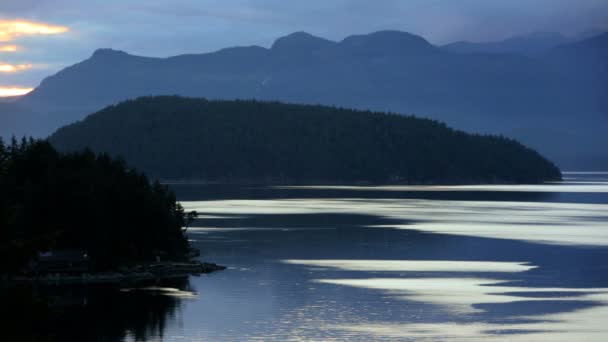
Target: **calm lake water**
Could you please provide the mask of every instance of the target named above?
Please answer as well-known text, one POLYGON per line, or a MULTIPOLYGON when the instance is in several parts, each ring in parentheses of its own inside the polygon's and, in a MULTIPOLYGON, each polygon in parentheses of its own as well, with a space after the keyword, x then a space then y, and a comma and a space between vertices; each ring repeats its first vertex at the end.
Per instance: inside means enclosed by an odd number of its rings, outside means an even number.
POLYGON ((203 214, 188 231, 193 244, 202 250, 201 259, 229 266, 229 270, 138 290, 124 288, 98 294, 89 289, 85 297, 89 307, 98 300, 99 318, 89 311, 90 318, 103 320, 92 330, 116 329, 115 336, 129 340, 198 341, 285 341, 320 340, 473 341, 477 340, 522 341, 607 341, 608 336, 608 173, 567 173, 565 182, 535 186, 375 187, 233 187, 190 184, 171 184, 185 208, 203 214))

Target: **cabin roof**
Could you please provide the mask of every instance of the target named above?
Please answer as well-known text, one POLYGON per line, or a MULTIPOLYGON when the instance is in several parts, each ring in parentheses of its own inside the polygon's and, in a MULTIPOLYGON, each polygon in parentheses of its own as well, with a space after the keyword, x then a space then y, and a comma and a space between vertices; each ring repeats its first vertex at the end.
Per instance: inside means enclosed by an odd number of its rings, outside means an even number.
POLYGON ((39 253, 38 257, 40 261, 49 260, 83 260, 88 258, 86 251, 78 250, 55 250, 51 251, 39 253))

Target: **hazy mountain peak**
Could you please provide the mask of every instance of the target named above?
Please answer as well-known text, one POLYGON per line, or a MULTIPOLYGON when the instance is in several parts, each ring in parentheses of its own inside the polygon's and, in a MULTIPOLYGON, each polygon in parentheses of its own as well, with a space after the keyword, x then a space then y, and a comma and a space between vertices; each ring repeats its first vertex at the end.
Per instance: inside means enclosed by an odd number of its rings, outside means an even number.
POLYGON ((554 39, 565 40, 566 38, 564 35, 558 32, 544 31, 540 31, 538 32, 534 32, 517 37, 514 37, 510 39, 517 38, 540 39, 554 39))
MULTIPOLYGON (((571 50, 572 53, 583 53, 588 50, 592 50, 596 51, 599 50, 604 51, 608 51, 608 32, 604 32, 593 36, 584 40, 578 41, 572 43, 564 44, 557 46, 555 50, 571 50)), ((600 54, 595 57, 604 57, 600 54)))
POLYGON ((550 51, 549 54, 556 58, 575 58, 577 59, 584 58, 585 62, 577 66, 577 68, 582 68, 591 67, 591 74, 592 74, 602 80, 602 83, 606 84, 606 77, 601 75, 606 75, 607 68, 608 48, 608 32, 606 32, 584 40, 558 46, 550 51))
POLYGON ((577 40, 584 40, 599 36, 603 34, 607 34, 608 32, 602 29, 597 28, 593 28, 581 32, 576 35, 575 38, 577 40))
POLYGON ((121 57, 130 56, 126 52, 109 48, 101 48, 96 50, 95 50, 92 56, 91 55, 91 59, 101 59, 110 58, 121 57))
POLYGON ((608 32, 605 32, 598 34, 590 38, 589 41, 594 42, 606 44, 608 43, 608 32))
POLYGON ((310 50, 308 51, 316 50, 328 47, 334 45, 335 43, 329 40, 315 36, 306 32, 299 31, 277 39, 273 44, 271 48, 273 50, 310 50))
POLYGON ((437 49, 423 38, 419 36, 406 32, 389 30, 385 30, 363 35, 356 35, 350 36, 344 39, 341 44, 352 49, 371 52, 385 52, 389 51, 398 52, 404 52, 408 53, 420 51, 431 51, 437 49))

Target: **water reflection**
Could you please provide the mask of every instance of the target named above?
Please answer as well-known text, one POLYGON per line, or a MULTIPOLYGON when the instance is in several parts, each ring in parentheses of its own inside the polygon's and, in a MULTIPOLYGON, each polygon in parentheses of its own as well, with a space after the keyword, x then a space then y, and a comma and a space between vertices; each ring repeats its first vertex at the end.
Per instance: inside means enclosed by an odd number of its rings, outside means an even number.
MULTIPOLYGON (((604 341, 608 332, 600 323, 608 303, 607 244, 608 197, 600 191, 589 193, 530 192, 514 194, 510 191, 457 191, 446 199, 423 195, 442 196, 445 190, 414 193, 411 189, 397 191, 337 189, 290 188, 261 190, 259 198, 253 188, 229 198, 184 202, 185 206, 220 218, 199 220, 192 234, 208 257, 238 267, 213 279, 211 283, 201 283, 202 288, 213 291, 214 297, 205 301, 212 306, 229 302, 228 296, 257 309, 245 312, 222 311, 220 326, 229 330, 212 329, 216 322, 193 321, 186 324, 205 339, 222 340, 414 340, 570 340, 577 337, 604 341)), ((203 307, 196 307, 190 313, 207 312, 203 307)))
POLYGON ((531 241, 539 243, 608 246, 608 230, 606 226, 608 219, 608 204, 567 203, 524 202, 439 201, 408 199, 361 199, 357 198, 325 199, 306 199, 250 200, 231 200, 184 202, 185 209, 214 214, 230 213, 242 216, 268 214, 282 215, 291 214, 312 214, 316 213, 335 214, 343 213, 372 215, 403 222, 413 221, 414 223, 385 225, 379 227, 414 230, 436 233, 531 241))
POLYGON ((413 186, 409 185, 397 186, 288 186, 276 187, 280 189, 303 189, 326 190, 340 190, 369 191, 376 192, 381 191, 404 192, 516 192, 533 193, 556 192, 567 193, 571 192, 586 193, 608 193, 608 182, 604 181, 575 181, 573 182, 558 182, 536 185, 465 185, 443 186, 413 186))
POLYGON ((537 267, 526 263, 518 262, 501 262, 475 261, 413 260, 284 260, 283 262, 288 264, 335 268, 340 270, 359 271, 424 272, 523 272, 537 267))
POLYGON ((577 340, 586 341, 604 341, 608 335, 608 328, 605 323, 605 318, 608 314, 608 306, 601 306, 569 312, 549 315, 541 317, 528 317, 532 321, 528 323, 513 323, 493 324, 489 323, 471 324, 463 324, 448 322, 442 323, 402 324, 374 324, 334 325, 328 328, 341 331, 346 335, 354 335, 372 340, 419 341, 435 341, 439 340, 460 341, 557 341, 568 342, 577 340))
MULTIPOLYGON (((198 201, 208 199, 214 200, 229 199, 255 199, 262 200, 314 198, 359 198, 374 199, 383 198, 424 199, 428 200, 508 201, 543 202, 596 203, 606 203, 608 193, 603 191, 595 191, 594 183, 587 187, 572 187, 580 184, 568 182, 560 184, 551 184, 536 186, 506 186, 452 187, 407 187, 401 186, 395 187, 334 187, 330 186, 310 187, 269 187, 249 185, 242 186, 236 185, 182 184, 175 184, 171 185, 182 201, 198 201), (431 191, 416 191, 416 188, 431 189, 431 191), (500 191, 492 191, 494 187, 500 188, 500 191), (569 187, 570 191, 560 191, 569 187), (387 188, 393 189, 386 192, 387 188)), ((602 182, 602 189, 606 189, 608 178, 581 176, 577 175, 572 181, 579 182, 602 182)))
POLYGON ((184 294, 192 294, 193 290, 187 278, 162 281, 162 286, 135 288, 125 288, 111 285, 56 287, 52 286, 5 289, 6 293, 21 293, 23 296, 7 296, 3 302, 3 306, 11 315, 4 316, 3 331, 15 341, 39 340, 50 341, 147 341, 164 336, 166 328, 178 318, 184 294), (37 317, 32 317, 31 311, 38 312, 37 317))
MULTIPOLYGON (((432 191, 365 189, 341 189, 234 187, 180 184, 174 186, 186 210, 197 210, 202 214, 188 231, 191 242, 202 251, 201 258, 229 266, 229 270, 191 278, 188 282, 108 289, 86 288, 66 290, 71 295, 48 293, 51 298, 74 298, 64 304, 57 299, 57 308, 66 308, 51 325, 60 340, 100 340, 229 341, 242 340, 255 341, 326 340, 331 341, 418 340, 514 340, 605 340, 608 332, 603 321, 608 314, 608 192, 559 192, 559 184, 545 185, 556 191, 522 191, 516 188, 494 189, 439 189, 432 191)), ((597 178, 590 182, 568 185, 603 186, 597 178)), ((573 175, 573 182, 586 182, 582 175, 573 175)))
POLYGON ((437 305, 443 309, 457 314, 479 312, 486 311, 477 307, 484 304, 495 304, 512 303, 520 301, 584 301, 591 302, 608 300, 608 288, 586 288, 582 289, 564 288, 545 288, 510 286, 503 286, 504 281, 494 279, 474 278, 366 278, 364 279, 317 279, 316 282, 328 284, 350 286, 370 289, 381 290, 390 294, 392 298, 401 299, 407 301, 415 301, 437 305), (560 293, 560 297, 547 298, 543 293, 560 293), (565 292, 579 294, 578 296, 564 296, 565 292), (526 296, 517 296, 518 292, 526 292, 526 296))

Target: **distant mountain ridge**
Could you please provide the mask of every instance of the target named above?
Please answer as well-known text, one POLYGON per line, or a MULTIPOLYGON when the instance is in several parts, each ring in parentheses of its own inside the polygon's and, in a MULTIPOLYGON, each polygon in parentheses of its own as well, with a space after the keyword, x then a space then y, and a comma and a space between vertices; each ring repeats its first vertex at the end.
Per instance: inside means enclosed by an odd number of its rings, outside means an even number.
POLYGON ((63 125, 81 119, 87 114, 127 99, 155 95, 177 95, 215 99, 255 99, 307 104, 318 104, 410 114, 436 119, 470 132, 501 134, 516 138, 540 151, 565 168, 608 168, 608 155, 599 146, 608 143, 604 130, 608 127, 608 105, 603 95, 608 92, 603 74, 593 72, 605 62, 597 58, 589 58, 594 52, 581 56, 571 52, 581 50, 580 44, 601 44, 599 51, 605 42, 594 37, 582 42, 554 47, 535 57, 514 54, 456 53, 433 45, 417 35, 395 31, 381 31, 369 34, 352 36, 336 42, 300 32, 277 39, 270 49, 255 46, 228 48, 211 53, 182 55, 168 58, 153 58, 130 55, 124 52, 108 49, 97 50, 89 59, 71 66, 44 80, 34 91, 15 102, 13 109, 7 112, 0 109, 0 134, 25 133, 44 136, 63 125), (584 70, 580 68, 580 59, 587 61, 584 70))
POLYGON ((442 48, 453 52, 464 53, 485 53, 502 54, 506 53, 532 56, 546 51, 554 47, 571 42, 568 38, 559 33, 553 32, 538 32, 530 34, 512 37, 501 41, 481 42, 473 42, 461 41, 443 45, 442 48))

